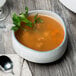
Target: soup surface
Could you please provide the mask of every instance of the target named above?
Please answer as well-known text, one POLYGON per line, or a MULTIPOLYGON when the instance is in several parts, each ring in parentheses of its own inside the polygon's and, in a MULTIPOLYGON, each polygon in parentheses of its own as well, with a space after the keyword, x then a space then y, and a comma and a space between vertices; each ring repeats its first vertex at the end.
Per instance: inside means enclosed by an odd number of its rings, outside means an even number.
MULTIPOLYGON (((42 23, 36 24, 36 28, 37 26, 36 30, 32 30, 32 28, 26 27, 22 21, 21 25, 25 28, 27 28, 31 31, 27 31, 20 29, 19 30, 15 32, 15 35, 18 41, 25 46, 26 46, 32 49, 39 51, 47 51, 52 50, 59 46, 62 42, 64 38, 64 32, 63 28, 59 22, 58 22, 54 19, 48 16, 42 15, 38 15, 38 17, 39 17, 44 21, 42 23)), ((29 20, 33 22, 34 20, 34 16, 32 15, 31 14, 28 18, 29 20)))

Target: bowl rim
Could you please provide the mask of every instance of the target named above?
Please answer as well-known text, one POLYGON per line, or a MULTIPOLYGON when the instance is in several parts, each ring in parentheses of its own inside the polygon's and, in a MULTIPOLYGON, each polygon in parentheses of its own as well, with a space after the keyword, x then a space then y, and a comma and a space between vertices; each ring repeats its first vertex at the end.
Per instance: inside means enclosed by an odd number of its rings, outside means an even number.
MULTIPOLYGON (((38 51, 33 49, 26 46, 25 46, 18 41, 15 36, 14 31, 12 31, 12 34, 19 45, 26 49, 26 48, 31 51, 38 53, 47 53, 55 51, 61 47, 62 47, 62 46, 64 43, 66 39, 67 35, 66 25, 65 24, 62 18, 60 17, 62 16, 60 16, 56 13, 52 11, 48 10, 32 10, 28 12, 30 13, 29 14, 37 12, 37 11, 42 12, 48 12, 52 14, 54 14, 59 17, 61 21, 63 26, 64 26, 64 38, 62 42, 55 48, 51 50, 47 51, 38 51)), ((46 16, 47 16, 47 15, 46 14, 46 16)), ((49 17, 50 17, 50 16, 49 15, 49 17)))

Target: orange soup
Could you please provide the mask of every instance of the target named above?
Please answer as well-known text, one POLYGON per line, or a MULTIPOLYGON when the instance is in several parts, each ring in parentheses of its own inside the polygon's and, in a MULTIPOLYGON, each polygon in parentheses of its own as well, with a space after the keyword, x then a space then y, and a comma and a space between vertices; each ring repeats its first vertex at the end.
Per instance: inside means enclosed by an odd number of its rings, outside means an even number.
MULTIPOLYGON (((19 30, 15 32, 15 35, 18 41, 25 46, 26 46, 32 49, 39 51, 47 51, 52 50, 58 47, 62 42, 64 38, 64 30, 61 24, 57 21, 51 17, 43 15, 38 15, 38 17, 39 17, 44 21, 42 23, 36 24, 37 29, 36 30, 32 30, 32 29, 33 28, 28 28, 31 29, 31 31, 27 31, 19 29, 19 30)), ((28 18, 29 20, 33 22, 34 20, 34 16, 32 15, 31 14, 28 18)), ((21 25, 23 26, 24 24, 22 21, 21 25)), ((24 26, 25 28, 27 27, 25 26, 24 26)))

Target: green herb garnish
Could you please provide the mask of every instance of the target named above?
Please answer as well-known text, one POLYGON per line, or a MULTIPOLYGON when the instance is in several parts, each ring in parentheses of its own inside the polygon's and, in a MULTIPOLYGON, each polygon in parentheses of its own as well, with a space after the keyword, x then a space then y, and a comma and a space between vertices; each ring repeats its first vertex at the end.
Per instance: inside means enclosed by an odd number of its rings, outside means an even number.
POLYGON ((25 16, 28 17, 28 7, 25 7, 25 16))
POLYGON ((27 30, 27 29, 22 27, 21 24, 21 22, 24 22, 26 27, 27 26, 28 26, 32 28, 33 27, 36 27, 36 24, 39 23, 43 22, 43 21, 40 17, 39 18, 37 13, 34 17, 34 22, 32 22, 29 20, 28 19, 28 7, 25 7, 25 13, 21 13, 18 15, 15 13, 14 13, 12 18, 14 26, 13 25, 11 29, 14 31, 16 31, 20 28, 25 29, 23 30, 27 30), (34 25, 35 26, 33 26, 33 25, 34 25))
POLYGON ((34 24, 43 22, 43 21, 40 17, 39 18, 37 13, 34 17, 34 24))

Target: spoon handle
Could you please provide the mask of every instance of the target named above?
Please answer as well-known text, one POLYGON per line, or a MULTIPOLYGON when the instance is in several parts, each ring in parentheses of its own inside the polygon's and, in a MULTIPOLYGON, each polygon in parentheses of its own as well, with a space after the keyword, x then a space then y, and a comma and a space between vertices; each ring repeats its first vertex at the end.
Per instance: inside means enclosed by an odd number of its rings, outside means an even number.
POLYGON ((11 71, 12 75, 16 75, 15 74, 13 70, 11 71))

